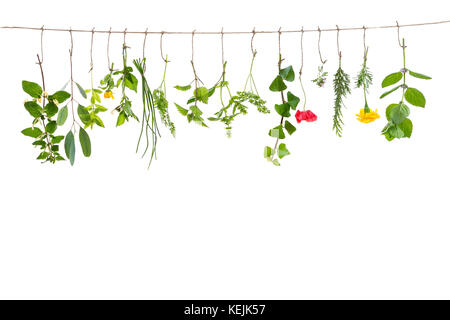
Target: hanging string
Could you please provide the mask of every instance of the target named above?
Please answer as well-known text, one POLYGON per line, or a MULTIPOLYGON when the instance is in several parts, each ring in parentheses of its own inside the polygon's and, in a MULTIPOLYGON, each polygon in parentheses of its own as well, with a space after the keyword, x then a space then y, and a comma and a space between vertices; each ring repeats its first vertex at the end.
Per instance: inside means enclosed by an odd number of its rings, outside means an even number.
POLYGON ((165 31, 161 31, 160 40, 160 52, 162 60, 166 63, 170 62, 171 61, 167 60, 167 53, 164 57, 163 50, 163 36, 166 32, 165 31))
POLYGON ((143 60, 145 57, 145 49, 147 36, 148 32, 148 28, 146 28, 144 39, 143 44, 143 60))
POLYGON ((398 43, 399 45, 402 49, 405 48, 407 47, 403 44, 405 43, 402 44, 400 38, 400 26, 397 20, 396 22, 397 29, 397 33, 398 43))
POLYGON ((108 35, 107 44, 107 58, 108 66, 108 70, 112 71, 113 66, 111 65, 110 60, 109 50, 110 46, 110 38, 112 31, 111 32, 111 27, 110 27, 108 35))
POLYGON ((222 26, 221 33, 221 44, 222 60, 222 65, 226 64, 225 63, 224 54, 224 35, 223 28, 222 26))
POLYGON ((364 53, 363 58, 364 56, 364 60, 367 60, 367 54, 366 39, 366 28, 367 27, 363 26, 363 43, 364 53))
POLYGON ((93 28, 92 29, 91 37, 90 54, 90 68, 89 72, 92 72, 93 70, 93 43, 95 27, 93 28))
POLYGON ((130 47, 126 46, 126 39, 127 29, 126 27, 123 33, 123 48, 125 49, 130 47))
MULTIPOLYGON (((303 109, 305 112, 306 106, 306 94, 302 81, 302 77, 304 62, 304 55, 303 44, 304 32, 302 32, 301 35, 301 65, 299 73, 299 79, 304 98, 303 103, 303 109)), ((302 29, 303 31, 303 26, 302 29)))
POLYGON ((45 28, 44 30, 44 25, 42 25, 41 30, 41 35, 40 39, 41 43, 41 49, 40 64, 42 64, 44 60, 43 51, 43 35, 45 28))
POLYGON ((194 64, 194 37, 196 29, 192 31, 191 46, 191 63, 193 70, 194 76, 194 80, 196 88, 197 88, 198 83, 197 83, 198 81, 202 83, 203 83, 199 78, 196 71, 194 64))
POLYGON ((321 30, 319 26, 318 29, 318 49, 320 60, 322 64, 325 64, 327 60, 323 60, 320 47, 321 35, 322 30, 321 30))
MULTIPOLYGON (((387 29, 401 27, 409 27, 426 26, 433 25, 446 24, 450 23, 450 20, 443 20, 439 21, 420 23, 416 23, 400 25, 383 25, 379 26, 365 27, 368 29, 387 29)), ((61 28, 45 28, 35 27, 13 26, 2 26, 0 29, 13 29, 32 30, 36 30, 57 31, 66 32, 70 30, 61 28)), ((224 34, 252 34, 254 31, 229 31, 224 34)), ((192 33, 188 31, 173 31, 167 32, 166 30, 165 34, 180 34, 189 35, 192 33)), ((362 30, 362 27, 349 27, 345 28, 341 28, 340 31, 349 31, 362 30)), ((94 32, 101 33, 124 33, 124 31, 118 31, 98 30, 94 32)), ((266 31, 258 31, 255 33, 274 34, 279 32, 275 30, 268 30, 266 31)), ((220 34, 220 32, 214 31, 205 31, 201 32, 195 32, 198 34, 220 34)), ((286 30, 282 33, 300 33, 302 30, 286 30)), ((73 32, 91 32, 91 30, 79 29, 72 29, 73 32)), ((136 34, 144 34, 146 31, 127 31, 127 33, 136 34)), ((334 28, 325 28, 320 31, 327 32, 332 32, 337 30, 334 28)), ((318 29, 304 29, 304 32, 318 32, 318 29)), ((149 32, 149 34, 159 34, 163 31, 152 31, 154 32, 149 32)))
POLYGON ((75 122, 76 122, 74 109, 74 105, 73 100, 74 102, 73 91, 73 64, 72 60, 73 56, 73 40, 72 31, 73 30, 69 29, 70 39, 70 47, 69 51, 70 59, 70 74, 71 94, 71 99, 70 97, 71 108, 73 120, 72 124, 72 128, 74 128, 75 122))
POLYGON ((256 33, 255 28, 253 28, 251 40, 250 44, 253 57, 256 56, 257 52, 258 51, 254 50, 254 48, 253 44, 254 38, 256 33))
POLYGON ((341 51, 340 50, 339 35, 340 30, 338 25, 336 25, 337 39, 337 48, 339 60, 341 59, 342 55, 341 51))
MULTIPOLYGON (((302 30, 301 37, 301 65, 299 73, 300 77, 301 76, 303 72, 303 66, 304 64, 303 59, 304 61, 303 55, 304 57, 303 50, 303 44, 304 30, 303 32, 302 30)), ((303 30, 303 26, 302 29, 303 30)))

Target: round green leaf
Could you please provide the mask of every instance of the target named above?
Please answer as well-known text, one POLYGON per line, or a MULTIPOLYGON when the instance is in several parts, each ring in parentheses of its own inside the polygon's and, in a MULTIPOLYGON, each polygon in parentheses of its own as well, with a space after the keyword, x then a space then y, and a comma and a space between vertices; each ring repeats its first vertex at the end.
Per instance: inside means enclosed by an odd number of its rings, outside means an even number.
POLYGON ((423 94, 418 90, 414 88, 408 88, 405 93, 405 99, 410 103, 415 106, 421 107, 425 107, 426 101, 426 100, 423 94))
POLYGON ((41 96, 43 91, 41 87, 37 84, 33 82, 26 81, 22 81, 22 87, 24 91, 32 97, 35 98, 40 98, 41 96))
POLYGON ((43 110, 41 106, 34 101, 28 101, 24 103, 25 109, 29 112, 32 117, 36 118, 41 116, 43 110))
POLYGON ((57 125, 56 121, 50 121, 45 127, 46 132, 47 132, 51 134, 55 132, 57 128, 57 125))
POLYGON ((407 118, 410 113, 409 107, 402 103, 393 107, 390 111, 390 117, 389 117, 392 122, 396 124, 400 124, 402 122, 407 118))
POLYGON ((30 137, 37 138, 42 135, 43 132, 38 128, 34 127, 34 128, 29 127, 31 128, 27 128, 21 131, 21 133, 25 135, 30 137))

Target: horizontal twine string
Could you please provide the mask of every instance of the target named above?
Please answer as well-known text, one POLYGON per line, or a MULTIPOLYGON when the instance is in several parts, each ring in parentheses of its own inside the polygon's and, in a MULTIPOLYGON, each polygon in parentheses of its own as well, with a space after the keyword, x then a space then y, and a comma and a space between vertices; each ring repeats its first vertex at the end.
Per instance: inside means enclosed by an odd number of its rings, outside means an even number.
MULTIPOLYGON (((253 29, 249 31, 195 31, 196 35, 203 34, 203 35, 242 34, 268 34, 289 33, 314 32, 329 32, 361 30, 382 29, 413 27, 435 25, 450 23, 450 20, 444 20, 442 21, 420 23, 406 24, 399 25, 399 24, 379 26, 346 27, 337 29, 338 28, 326 28, 290 30, 281 30, 283 31, 275 30, 257 30, 253 29)), ((129 31, 125 29, 121 31, 117 30, 104 30, 80 29, 49 28, 43 27, 6 26, 5 26, 1 26, 0 29, 15 29, 26 30, 47 31, 76 32, 97 33, 134 34, 154 34, 177 35, 192 35, 192 31, 129 31)))

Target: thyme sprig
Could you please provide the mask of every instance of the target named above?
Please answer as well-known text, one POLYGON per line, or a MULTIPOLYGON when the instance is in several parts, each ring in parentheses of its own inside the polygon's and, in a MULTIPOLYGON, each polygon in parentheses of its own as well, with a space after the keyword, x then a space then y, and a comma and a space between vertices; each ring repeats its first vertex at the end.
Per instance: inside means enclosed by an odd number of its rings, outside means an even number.
POLYGON ((155 106, 159 111, 162 123, 170 130, 171 134, 175 137, 176 131, 174 123, 171 121, 168 108, 169 107, 169 103, 166 97, 166 73, 167 69, 168 59, 167 54, 164 60, 165 63, 163 77, 161 83, 159 87, 153 91, 153 101, 155 106))

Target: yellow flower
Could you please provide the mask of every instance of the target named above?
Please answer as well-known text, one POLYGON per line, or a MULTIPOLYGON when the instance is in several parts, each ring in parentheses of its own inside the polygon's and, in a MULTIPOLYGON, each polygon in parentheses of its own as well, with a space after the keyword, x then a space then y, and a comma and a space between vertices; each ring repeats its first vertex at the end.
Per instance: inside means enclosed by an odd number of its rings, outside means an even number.
POLYGON ((357 120, 363 123, 369 123, 374 121, 379 118, 380 118, 380 116, 377 111, 377 109, 375 109, 375 111, 370 110, 369 112, 365 112, 364 108, 360 109, 360 114, 356 114, 357 120))
POLYGON ((105 90, 104 97, 105 98, 110 98, 114 99, 114 97, 112 91, 108 91, 110 90, 106 91, 105 90))

